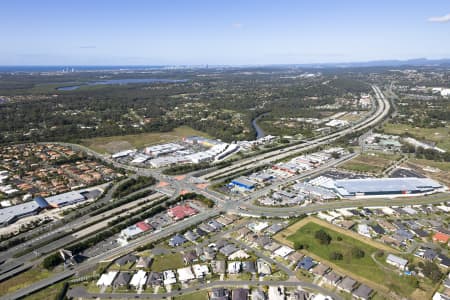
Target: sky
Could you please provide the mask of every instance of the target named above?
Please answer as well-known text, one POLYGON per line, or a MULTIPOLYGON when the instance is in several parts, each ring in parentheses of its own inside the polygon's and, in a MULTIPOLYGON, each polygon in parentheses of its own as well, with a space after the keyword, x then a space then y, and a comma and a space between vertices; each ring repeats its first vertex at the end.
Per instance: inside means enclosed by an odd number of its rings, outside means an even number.
POLYGON ((323 63, 328 62, 349 62, 392 59, 431 58, 450 58, 450 0, 269 0, 105 0, 20 0, 0 1, 0 65, 233 65, 323 63))

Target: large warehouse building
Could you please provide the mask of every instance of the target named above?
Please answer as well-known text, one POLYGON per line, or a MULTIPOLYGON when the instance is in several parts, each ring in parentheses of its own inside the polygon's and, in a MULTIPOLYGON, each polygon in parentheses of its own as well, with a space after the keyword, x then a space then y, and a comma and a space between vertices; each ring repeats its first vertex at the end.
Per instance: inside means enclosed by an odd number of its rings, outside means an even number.
POLYGON ((413 195, 429 194, 445 190, 445 186, 429 178, 420 178, 410 177, 408 178, 376 178, 354 179, 349 179, 335 180, 332 189, 336 191, 340 196, 345 197, 372 196, 390 196, 413 195))

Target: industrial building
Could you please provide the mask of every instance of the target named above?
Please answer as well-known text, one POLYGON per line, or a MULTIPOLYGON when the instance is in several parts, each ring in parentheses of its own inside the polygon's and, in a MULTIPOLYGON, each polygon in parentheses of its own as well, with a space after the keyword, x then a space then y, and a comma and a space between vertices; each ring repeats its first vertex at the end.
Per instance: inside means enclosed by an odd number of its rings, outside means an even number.
POLYGON ((413 195, 427 194, 442 191, 446 188, 443 185, 429 178, 422 178, 411 177, 407 178, 376 178, 354 179, 349 179, 335 180, 332 189, 337 192, 340 196, 345 197, 368 196, 390 196, 413 195))
POLYGON ((90 198, 93 198, 89 195, 97 195, 101 193, 96 189, 92 190, 88 189, 89 190, 73 191, 45 198, 40 197, 36 197, 33 201, 26 202, 21 204, 0 209, 0 227, 3 227, 13 223, 19 219, 29 216, 35 215, 39 213, 42 209, 63 207, 69 205, 77 204, 90 198))

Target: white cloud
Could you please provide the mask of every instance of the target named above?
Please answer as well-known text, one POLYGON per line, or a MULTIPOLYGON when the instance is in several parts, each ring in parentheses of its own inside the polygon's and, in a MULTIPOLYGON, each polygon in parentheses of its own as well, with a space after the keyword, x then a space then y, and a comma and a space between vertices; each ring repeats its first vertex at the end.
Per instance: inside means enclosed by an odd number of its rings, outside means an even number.
POLYGON ((239 29, 243 27, 243 24, 241 23, 235 22, 237 23, 233 23, 232 26, 234 28, 239 29))
POLYGON ((448 15, 440 16, 431 17, 427 20, 430 22, 440 22, 438 23, 450 22, 450 14, 446 14, 448 15))

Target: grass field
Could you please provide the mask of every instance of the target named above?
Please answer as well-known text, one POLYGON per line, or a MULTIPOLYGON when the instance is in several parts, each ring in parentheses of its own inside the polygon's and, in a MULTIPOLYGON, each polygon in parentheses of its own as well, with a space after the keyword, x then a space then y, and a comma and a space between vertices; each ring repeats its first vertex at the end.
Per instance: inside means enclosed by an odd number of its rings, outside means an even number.
POLYGON ((202 132, 198 131, 186 126, 181 126, 169 132, 155 133, 146 133, 130 135, 91 138, 82 140, 82 145, 86 146, 100 153, 113 153, 124 150, 136 148, 138 149, 150 145, 175 141, 187 136, 197 135, 198 136, 209 137, 208 135, 202 132))
POLYGON ((198 291, 200 292, 196 292, 188 294, 175 297, 174 296, 174 300, 208 300, 208 293, 205 291, 198 291))
POLYGON ((339 167, 347 170, 361 172, 380 173, 392 163, 400 158, 400 155, 392 155, 381 153, 375 152, 370 153, 366 153, 359 155, 339 167))
POLYGON ((172 253, 170 254, 158 255, 154 257, 154 261, 151 267, 151 270, 154 271, 159 272, 170 269, 175 269, 179 268, 184 267, 184 263, 182 257, 180 253, 172 253))
POLYGON ((408 133, 415 138, 421 140, 429 140, 437 143, 437 146, 450 151, 450 141, 449 137, 450 133, 450 128, 446 127, 430 128, 423 128, 415 127, 404 124, 398 124, 386 123, 383 129, 385 133, 390 134, 400 135, 404 133, 408 133))
POLYGON ((33 300, 52 299, 56 299, 56 297, 62 289, 64 282, 60 282, 60 283, 55 284, 48 287, 44 289, 30 295, 22 299, 27 300, 33 300))
POLYGON ((348 275, 360 282, 365 283, 383 293, 387 294, 391 291, 403 296, 409 296, 417 289, 409 278, 399 276, 394 270, 390 271, 376 263, 370 256, 381 249, 385 251, 384 257, 377 258, 380 261, 384 261, 387 252, 396 252, 391 248, 373 241, 368 241, 354 237, 355 232, 347 234, 343 229, 332 230, 332 225, 326 226, 322 226, 322 221, 312 218, 307 218, 300 221, 300 225, 294 224, 292 228, 288 228, 287 231, 275 236, 276 239, 291 246, 296 242, 307 245, 307 250, 303 250, 314 258, 331 266, 334 270, 348 275), (322 245, 314 236, 316 232, 321 229, 333 238, 329 245, 322 245), (361 258, 356 258, 352 256, 352 248, 358 248, 364 251, 365 255, 361 258), (343 256, 343 260, 331 260, 329 255, 333 252, 340 252, 343 256))
POLYGON ((51 276, 52 274, 50 271, 46 270, 41 267, 37 268, 33 268, 29 270, 7 280, 0 283, 0 295, 4 295, 21 289, 30 285, 33 283, 51 276))

